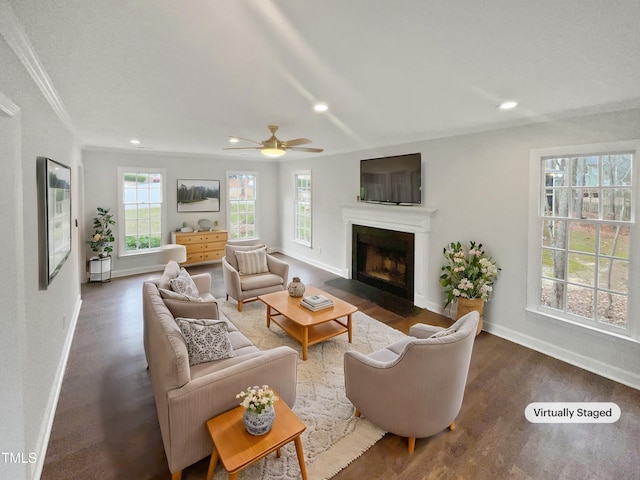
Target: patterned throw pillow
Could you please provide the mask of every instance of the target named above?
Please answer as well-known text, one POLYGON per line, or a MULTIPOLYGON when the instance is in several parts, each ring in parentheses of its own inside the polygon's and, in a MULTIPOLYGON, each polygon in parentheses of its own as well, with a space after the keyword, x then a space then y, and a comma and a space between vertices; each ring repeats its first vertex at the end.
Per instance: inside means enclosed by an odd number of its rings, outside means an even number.
POLYGON ((159 293, 163 299, 171 299, 188 301, 197 302, 203 302, 204 300, 200 297, 194 297, 176 292, 175 291, 161 288, 159 288, 159 293))
POLYGON ((239 267, 239 274, 244 275, 255 274, 268 272, 266 252, 266 247, 262 247, 254 250, 244 251, 237 251, 235 252, 239 267))
POLYGON ((170 281, 171 289, 176 292, 182 294, 192 297, 199 297, 200 295, 197 287, 188 272, 182 267, 180 273, 178 277, 174 278, 170 281))
POLYGON ((454 329, 447 329, 437 332, 429 337, 430 338, 439 338, 454 334, 457 331, 454 329))
POLYGON ((227 325, 225 321, 196 319, 177 318, 176 321, 186 342, 190 366, 196 365, 202 363, 236 356, 228 336, 227 325))

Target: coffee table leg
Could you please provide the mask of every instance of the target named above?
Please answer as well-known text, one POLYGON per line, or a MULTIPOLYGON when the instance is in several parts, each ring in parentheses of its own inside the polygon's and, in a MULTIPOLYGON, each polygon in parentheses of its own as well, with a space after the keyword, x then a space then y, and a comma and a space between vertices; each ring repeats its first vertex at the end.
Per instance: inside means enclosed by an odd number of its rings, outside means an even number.
POLYGON ((309 331, 308 327, 303 327, 303 336, 302 343, 303 357, 303 361, 306 361, 308 357, 308 335, 309 331))
POLYGON ((307 474, 306 467, 304 459, 303 449, 301 440, 300 435, 294 439, 296 451, 303 480, 307 480, 307 474))
POLYGON ((270 326, 271 320, 271 306, 267 305, 267 328, 271 327, 270 326))
POLYGON ((218 453, 216 448, 214 447, 211 457, 209 467, 207 474, 206 480, 212 480, 214 474, 218 459, 218 453))
POLYGON ((351 343, 352 343, 352 316, 350 313, 347 317, 347 321, 348 337, 348 342, 351 343))

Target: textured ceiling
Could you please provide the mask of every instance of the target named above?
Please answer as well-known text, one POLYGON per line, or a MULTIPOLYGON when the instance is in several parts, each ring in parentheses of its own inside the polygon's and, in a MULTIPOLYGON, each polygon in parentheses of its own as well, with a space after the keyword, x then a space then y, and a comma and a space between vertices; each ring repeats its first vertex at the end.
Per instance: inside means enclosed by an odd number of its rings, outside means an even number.
MULTIPOLYGON (((83 145, 135 149, 128 140, 139 137, 144 149, 260 158, 258 150, 224 152, 230 134, 260 141, 268 138, 267 124, 280 125, 279 139, 306 137, 330 154, 531 122, 562 115, 629 108, 640 105, 640 2, 636 0, 504 0, 414 1, 362 0, 284 1, 262 0, 66 0, 46 2, 39 0, 7 0, 57 92, 83 145), (501 112, 496 106, 505 99, 518 100, 518 109, 501 112), (311 110, 315 101, 325 101, 331 109, 322 115, 311 110)), ((286 158, 301 158, 319 154, 290 152, 286 158)))

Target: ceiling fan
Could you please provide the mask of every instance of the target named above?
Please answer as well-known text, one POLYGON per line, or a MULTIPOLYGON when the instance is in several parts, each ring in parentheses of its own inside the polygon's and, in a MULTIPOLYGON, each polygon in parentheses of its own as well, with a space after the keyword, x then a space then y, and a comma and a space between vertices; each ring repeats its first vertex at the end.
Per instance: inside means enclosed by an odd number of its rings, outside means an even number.
POLYGON ((301 138, 285 141, 280 140, 274 135, 278 130, 278 126, 270 125, 268 127, 271 133, 271 137, 269 139, 259 142, 235 136, 230 136, 230 139, 238 141, 241 140, 253 143, 261 146, 251 147, 231 147, 223 148, 223 150, 260 149, 262 154, 269 157, 279 157, 285 154, 287 150, 300 151, 319 153, 324 150, 320 148, 298 147, 301 145, 312 143, 311 139, 301 138))

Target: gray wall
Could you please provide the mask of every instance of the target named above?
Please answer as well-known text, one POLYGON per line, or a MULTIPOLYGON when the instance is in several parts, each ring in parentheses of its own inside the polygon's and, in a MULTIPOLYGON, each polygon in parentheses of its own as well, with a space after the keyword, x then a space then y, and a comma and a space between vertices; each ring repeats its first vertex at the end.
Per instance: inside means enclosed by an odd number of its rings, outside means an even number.
MULTIPOLYGON (((278 172, 278 163, 259 160, 249 161, 210 156, 179 155, 145 152, 102 150, 83 150, 84 178, 86 186, 84 220, 84 237, 89 240, 93 220, 97 207, 110 208, 112 213, 116 213, 116 232, 123 227, 122 222, 118 222, 118 186, 117 167, 132 167, 165 168, 167 173, 165 202, 167 207, 166 228, 163 237, 163 243, 170 243, 170 232, 182 227, 183 221, 196 229, 199 218, 219 221, 218 229, 226 229, 227 222, 226 191, 227 171, 248 171, 257 173, 258 178, 257 229, 261 240, 270 248, 279 249, 280 232, 279 227, 280 220, 278 172), (196 179, 219 180, 221 189, 220 212, 185 213, 177 211, 177 179, 196 179)), ((144 254, 132 256, 120 256, 116 243, 113 254, 113 276, 119 276, 158 270, 164 268, 159 254, 144 254)), ((86 258, 96 255, 86 246, 85 251, 86 258)))
POLYGON ((502 270, 495 286, 495 294, 485 311, 485 329, 491 332, 633 386, 640 388, 640 344, 636 341, 605 334, 563 322, 526 313, 529 203, 530 180, 529 175, 530 150, 635 139, 640 136, 640 109, 586 116, 476 134, 464 135, 366 151, 282 163, 280 170, 282 217, 281 242, 284 252, 337 273, 345 272, 349 268, 343 239, 346 234, 341 215, 341 206, 355 203, 359 188, 359 159, 421 151, 423 162, 423 204, 437 209, 431 223, 430 270, 427 291, 430 309, 441 312, 444 301, 438 279, 443 258, 442 249, 448 242, 473 240, 483 243, 488 253, 496 259, 502 270), (313 239, 311 248, 293 243, 293 171, 312 170, 313 222, 313 239))
POLYGON ((78 215, 80 151, 74 145, 72 136, 56 116, 19 61, 4 41, 0 39, 0 97, 18 106, 19 112, 11 116, 0 113, 0 147, 2 167, 0 178, 0 193, 3 209, 3 226, 0 236, 2 251, 0 255, 0 305, 2 328, 0 344, 0 369, 1 373, 0 398, 0 451, 25 455, 26 463, 0 462, 0 478, 35 478, 41 468, 55 405, 80 304, 79 253, 78 229, 73 228, 71 255, 47 290, 39 290, 38 245, 39 237, 36 180, 36 156, 46 156, 70 166, 72 170, 72 214, 75 219, 78 215), (29 454, 37 455, 34 463, 29 454))

